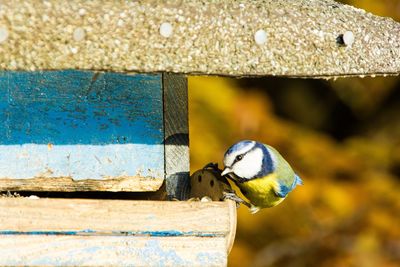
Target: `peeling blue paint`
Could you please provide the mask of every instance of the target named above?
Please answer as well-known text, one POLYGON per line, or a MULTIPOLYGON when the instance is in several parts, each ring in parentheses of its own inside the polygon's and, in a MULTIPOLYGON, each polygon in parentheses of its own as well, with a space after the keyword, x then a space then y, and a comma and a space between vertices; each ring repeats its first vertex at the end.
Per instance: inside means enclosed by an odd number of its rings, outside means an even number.
MULTIPOLYGON (((140 234, 145 235, 160 237, 164 237, 179 236, 183 236, 189 234, 184 232, 171 230, 169 231, 144 231, 140 232, 140 234)), ((132 234, 136 234, 138 233, 134 233, 132 234)))
POLYGON ((0 73, 0 119, 4 123, 0 130, 0 144, 53 144, 57 145, 74 144, 87 144, 94 145, 135 143, 136 144, 161 144, 163 140, 163 125, 162 82, 161 75, 129 75, 117 73, 97 73, 86 71, 67 70, 66 71, 28 72, 9 71, 0 73))
POLYGON ((201 252, 197 253, 196 258, 196 263, 197 261, 200 265, 201 266, 208 266, 211 264, 216 266, 220 266, 224 264, 226 260, 227 256, 227 255, 216 251, 216 252, 209 253, 211 252, 201 252))
POLYGON ((130 75, 119 73, 99 73, 88 71, 65 70, 61 71, 27 72, 15 71, 0 71, 0 119, 3 125, 0 129, 0 178, 25 179, 37 177, 70 177, 75 180, 112 178, 138 176, 160 178, 164 177, 164 156, 163 95, 161 74, 142 74, 130 75))
POLYGON ((152 262, 152 266, 157 266, 161 267, 166 266, 186 266, 190 263, 187 262, 181 257, 172 249, 163 248, 158 240, 149 240, 145 245, 145 247, 139 252, 142 258, 152 262))
POLYGON ((71 236, 80 235, 84 235, 93 234, 96 232, 94 231, 89 231, 85 230, 81 231, 44 231, 40 230, 34 231, 23 231, 5 230, 1 230, 0 233, 0 235, 73 235, 71 236))
POLYGON ((38 266, 83 266, 95 266, 99 265, 104 266, 226 266, 227 262, 227 254, 225 250, 218 245, 214 247, 213 243, 205 239, 207 246, 197 246, 189 241, 187 243, 183 242, 184 250, 178 243, 176 247, 169 242, 164 242, 163 238, 157 237, 148 238, 117 236, 111 236, 104 238, 51 238, 44 242, 42 236, 35 236, 20 238, 11 237, 1 239, 15 246, 3 246, 0 250, 0 266, 13 266, 27 265, 38 266), (24 247, 28 242, 32 243, 30 246, 24 247), (15 239, 15 243, 9 241, 15 239), (24 249, 14 249, 20 247, 24 249))
MULTIPOLYGON (((186 232, 171 230, 167 230, 165 231, 128 231, 118 232, 127 235, 145 235, 157 237, 163 237, 184 236, 189 236, 208 237, 216 237, 221 235, 219 233, 205 232, 196 232, 192 231, 186 232)), ((116 233, 118 233, 117 232, 113 232, 116 233)))
POLYGON ((0 230, 0 235, 94 235, 92 236, 99 235, 122 236, 140 236, 163 237, 174 237, 185 236, 208 237, 220 237, 224 234, 217 232, 200 232, 190 231, 186 232, 173 230, 159 231, 114 231, 108 232, 85 229, 87 230, 73 231, 56 231, 38 230, 26 231, 4 230, 0 230))

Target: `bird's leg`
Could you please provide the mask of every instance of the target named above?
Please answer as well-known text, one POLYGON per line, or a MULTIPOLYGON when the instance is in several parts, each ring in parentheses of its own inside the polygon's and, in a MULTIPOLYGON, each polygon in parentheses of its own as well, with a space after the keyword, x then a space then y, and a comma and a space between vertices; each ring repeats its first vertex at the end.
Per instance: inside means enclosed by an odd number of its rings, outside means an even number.
POLYGON ((249 208, 253 207, 252 206, 251 204, 241 198, 232 190, 233 191, 224 191, 223 194, 223 200, 228 199, 235 201, 237 205, 237 208, 241 203, 249 208))

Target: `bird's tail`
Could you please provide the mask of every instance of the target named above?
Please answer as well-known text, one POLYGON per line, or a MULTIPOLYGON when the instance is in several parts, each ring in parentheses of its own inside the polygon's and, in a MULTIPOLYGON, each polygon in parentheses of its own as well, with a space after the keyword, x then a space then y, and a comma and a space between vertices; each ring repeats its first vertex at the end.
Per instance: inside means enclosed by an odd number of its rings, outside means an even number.
POLYGON ((301 178, 296 174, 295 175, 295 185, 304 185, 304 184, 301 178))

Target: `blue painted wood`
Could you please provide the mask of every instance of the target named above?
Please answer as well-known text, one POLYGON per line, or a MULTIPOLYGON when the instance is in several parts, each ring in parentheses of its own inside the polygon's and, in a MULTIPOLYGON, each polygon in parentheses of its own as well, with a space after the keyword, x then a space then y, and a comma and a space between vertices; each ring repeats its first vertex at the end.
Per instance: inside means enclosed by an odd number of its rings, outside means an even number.
POLYGON ((209 238, 218 237, 224 237, 226 233, 214 232, 204 232, 188 231, 186 232, 173 230, 159 231, 113 231, 109 232, 103 231, 99 231, 88 229, 83 230, 59 231, 40 230, 28 231, 4 230, 0 230, 0 236, 3 235, 60 235, 83 236, 99 236, 141 236, 164 237, 180 237, 184 236, 201 237, 211 237, 209 238))
POLYGON ((0 240, 0 265, 6 266, 125 266, 227 266, 227 259, 226 242, 224 238, 158 237, 116 236, 3 236, 0 240))
POLYGON ((162 80, 161 75, 131 75, 115 73, 98 73, 87 71, 65 70, 67 71, 21 72, 8 71, 0 73, 0 119, 3 125, 0 129, 0 178, 21 179, 39 177, 70 177, 77 180, 137 176, 163 177, 164 168, 162 80))

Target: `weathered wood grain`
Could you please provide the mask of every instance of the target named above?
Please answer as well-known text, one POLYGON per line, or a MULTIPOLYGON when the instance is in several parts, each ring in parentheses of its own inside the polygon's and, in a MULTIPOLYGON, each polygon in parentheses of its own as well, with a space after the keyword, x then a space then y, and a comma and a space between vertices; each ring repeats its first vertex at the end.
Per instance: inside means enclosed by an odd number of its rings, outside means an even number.
POLYGON ((0 266, 7 266, 120 266, 227 266, 227 255, 225 239, 221 237, 210 238, 206 237, 166 237, 106 236, 43 236, 0 236, 0 266))
POLYGON ((164 178, 164 137, 162 75, 145 75, 66 70, 66 71, 23 72, 16 71, 0 72, 0 120, 4 123, 0 130, 0 190, 77 191, 99 190, 122 191, 156 191, 161 185, 164 178), (105 180, 104 184, 96 181, 105 180))
POLYGON ((68 199, 47 199, 5 198, 0 200, 0 265, 102 265, 162 266, 226 266, 227 255, 232 245, 236 229, 236 207, 234 201, 205 203, 199 202, 158 201, 98 200, 68 199))
POLYGON ((230 232, 230 212, 235 212, 229 208, 230 202, 213 202, 207 203, 179 201, 146 201, 112 200, 66 199, 50 199, 6 198, 0 200, 0 235, 2 230, 13 230, 24 233, 36 230, 47 231, 84 231, 88 230, 93 234, 99 233, 112 235, 117 234, 148 232, 156 232, 173 231, 180 235, 195 235, 195 233, 225 236, 230 232))
POLYGON ((190 183, 189 178, 189 143, 188 120, 188 101, 187 80, 185 76, 181 75, 164 73, 163 76, 164 102, 164 120, 165 138, 164 142, 165 146, 165 159, 166 187, 168 198, 187 199, 189 196, 190 183))
POLYGON ((153 192, 158 190, 164 181, 163 178, 144 177, 136 176, 138 177, 131 176, 129 177, 117 177, 110 179, 94 180, 96 179, 74 180, 71 178, 57 177, 59 178, 45 178, 19 179, 0 179, 0 191, 39 191, 66 192, 87 192, 98 191, 121 192, 153 192))

